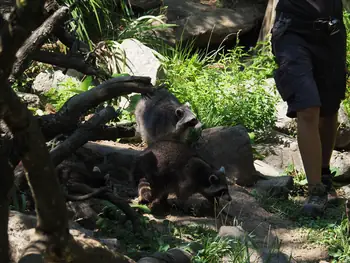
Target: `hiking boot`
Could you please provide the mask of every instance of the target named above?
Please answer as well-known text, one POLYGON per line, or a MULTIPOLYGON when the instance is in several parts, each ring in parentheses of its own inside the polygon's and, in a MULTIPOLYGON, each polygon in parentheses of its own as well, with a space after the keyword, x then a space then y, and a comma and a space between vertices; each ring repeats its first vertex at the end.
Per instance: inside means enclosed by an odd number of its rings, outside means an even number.
POLYGON ((326 191, 328 194, 328 202, 331 203, 335 203, 339 200, 338 197, 336 190, 333 185, 333 179, 335 175, 334 171, 333 173, 329 172, 330 173, 323 173, 322 176, 322 183, 324 184, 326 191))
POLYGON ((309 190, 309 196, 306 201, 302 209, 302 212, 306 215, 311 217, 315 217, 320 216, 323 214, 327 204, 328 198, 326 190, 324 185, 323 184, 319 184, 314 186, 309 190))

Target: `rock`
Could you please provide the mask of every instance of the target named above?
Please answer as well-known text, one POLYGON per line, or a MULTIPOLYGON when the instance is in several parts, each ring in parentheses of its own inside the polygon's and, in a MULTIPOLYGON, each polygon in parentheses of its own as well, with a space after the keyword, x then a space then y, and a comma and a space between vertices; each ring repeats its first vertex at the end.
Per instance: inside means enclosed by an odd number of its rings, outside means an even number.
POLYGON ((279 101, 276 106, 276 115, 277 119, 275 125, 276 130, 286 134, 291 135, 295 134, 297 130, 297 123, 295 118, 290 118, 286 116, 287 110, 288 107, 286 102, 282 101, 279 101))
POLYGON ((350 179, 350 152, 345 152, 333 151, 333 153, 331 159, 331 166, 337 168, 339 173, 343 178, 350 179))
POLYGON ((254 189, 260 194, 265 196, 272 197, 282 197, 287 198, 290 191, 293 187, 293 177, 291 176, 281 176, 277 177, 270 177, 269 179, 263 180, 259 180, 253 188, 254 189))
POLYGON ((258 178, 258 174, 255 169, 253 163, 253 157, 250 139, 246 130, 243 126, 239 125, 232 127, 216 127, 202 130, 202 138, 197 144, 197 149, 200 156, 208 162, 217 167, 224 166, 225 168, 228 180, 232 182, 234 181, 239 185, 249 186, 254 184, 258 178))
POLYGON ((280 171, 271 166, 260 160, 255 160, 254 162, 254 166, 257 171, 258 172, 264 176, 272 176, 276 177, 279 176, 282 171, 280 171))
POLYGON ((33 83, 32 88, 35 92, 39 94, 43 94, 47 92, 52 88, 54 88, 59 89, 60 87, 59 83, 63 82, 69 79, 73 81, 73 83, 80 83, 80 81, 76 78, 65 75, 61 70, 57 70, 59 71, 49 72, 42 72, 37 75, 33 83))
POLYGON ((39 96, 38 96, 34 94, 27 93, 17 92, 18 97, 28 106, 34 108, 38 108, 40 104, 40 100, 39 96))
POLYGON ((197 47, 205 48, 209 45, 219 45, 230 36, 232 40, 239 31, 241 35, 257 27, 257 22, 263 19, 267 3, 263 2, 240 0, 235 2, 234 6, 232 5, 219 8, 209 1, 177 0, 164 0, 164 6, 167 6, 167 23, 174 24, 177 26, 166 30, 158 31, 159 35, 174 44, 180 41, 186 41, 194 39, 197 47))
POLYGON ((341 106, 339 110, 338 117, 339 127, 336 140, 335 147, 338 149, 345 149, 349 148, 350 144, 350 122, 349 117, 346 112, 342 103, 341 106))
POLYGON ((241 226, 221 226, 219 230, 218 236, 223 237, 230 237, 238 239, 243 239, 246 235, 246 233, 241 226))
POLYGON ((161 252, 156 253, 150 257, 141 258, 137 263, 191 263, 191 261, 192 255, 184 250, 177 248, 173 248, 164 253, 159 253, 161 252))
POLYGON ((293 165, 295 169, 299 171, 303 171, 303 165, 298 146, 296 139, 286 136, 279 134, 279 138, 274 141, 259 144, 255 145, 255 149, 264 156, 263 162, 271 166, 277 170, 284 171, 289 165, 293 165))
MULTIPOLYGON (((18 262, 24 251, 29 244, 35 233, 35 229, 37 222, 37 220, 35 216, 23 214, 15 211, 10 211, 8 226, 8 231, 10 248, 10 252, 11 262, 18 262)), ((100 257, 101 260, 106 259, 105 263, 106 262, 113 262, 108 260, 108 255, 109 251, 105 247, 104 249, 102 244, 111 249, 117 256, 118 252, 113 250, 115 241, 111 242, 111 240, 101 238, 101 242, 99 242, 99 239, 93 238, 93 231, 89 231, 80 227, 79 225, 73 222, 74 223, 70 223, 70 227, 69 231, 75 240, 81 244, 84 244, 84 248, 89 254, 95 256, 90 260, 93 262, 97 261, 97 257, 100 257), (91 253, 93 249, 100 251, 100 254, 95 253, 91 253)), ((125 263, 134 261, 127 261, 126 259, 117 262, 125 263)), ((34 262, 40 262, 39 260, 34 262)))
POLYGON ((146 76, 151 78, 151 84, 155 85, 158 75, 161 71, 161 64, 156 56, 161 57, 161 55, 155 51, 141 43, 141 42, 135 39, 125 39, 121 45, 125 53, 126 59, 126 65, 122 65, 120 60, 118 62, 123 69, 124 67, 127 74, 138 76, 146 76))
POLYGON ((272 251, 269 249, 264 248, 258 254, 255 250, 254 252, 251 256, 250 258, 250 262, 259 263, 263 263, 267 262, 272 263, 296 263, 296 261, 294 259, 287 255, 279 251, 276 252, 272 251))
POLYGON ((153 9, 158 8, 162 5, 162 1, 160 0, 129 0, 130 5, 134 8, 140 9, 143 11, 147 11, 153 9))

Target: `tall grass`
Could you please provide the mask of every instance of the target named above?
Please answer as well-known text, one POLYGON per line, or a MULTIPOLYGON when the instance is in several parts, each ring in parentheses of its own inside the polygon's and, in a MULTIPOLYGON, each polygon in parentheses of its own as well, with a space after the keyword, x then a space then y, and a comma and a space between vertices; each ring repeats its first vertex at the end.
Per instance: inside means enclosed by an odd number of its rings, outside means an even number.
MULTIPOLYGON (((244 125, 249 131, 262 132, 262 133, 273 126, 275 121, 275 109, 276 97, 273 89, 268 90, 265 80, 267 77, 271 77, 274 66, 273 56, 268 52, 262 52, 257 49, 246 52, 239 45, 225 54, 218 52, 213 53, 201 52, 194 50, 193 45, 189 44, 184 47, 177 46, 173 49, 164 52, 165 58, 163 62, 166 77, 162 81, 168 84, 169 88, 182 102, 189 101, 194 111, 199 117, 206 127, 212 127, 221 125, 225 125, 229 126, 239 124, 244 125), (255 57, 251 59, 251 52, 255 52, 255 57)), ((268 43, 261 43, 263 45, 268 47, 268 43)))

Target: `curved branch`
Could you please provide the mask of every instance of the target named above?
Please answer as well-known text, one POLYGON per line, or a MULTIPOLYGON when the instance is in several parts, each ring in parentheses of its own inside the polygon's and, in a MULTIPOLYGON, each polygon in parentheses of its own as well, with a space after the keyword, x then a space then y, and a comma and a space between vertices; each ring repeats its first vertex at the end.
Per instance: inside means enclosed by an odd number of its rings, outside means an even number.
POLYGON ((126 95, 135 92, 140 94, 151 92, 153 88, 149 77, 125 76, 121 77, 118 77, 108 80, 97 86, 83 93, 74 96, 67 101, 57 113, 38 117, 42 131, 47 141, 62 133, 68 133, 74 131, 77 127, 78 120, 83 115, 87 113, 87 111, 97 106, 101 103, 123 95, 126 95))
POLYGON ((117 118, 118 115, 112 106, 108 106, 96 114, 73 133, 70 137, 53 149, 50 153, 51 159, 55 166, 59 164, 70 155, 87 142, 95 135, 95 132, 101 129, 101 125, 106 123, 111 120, 117 118))

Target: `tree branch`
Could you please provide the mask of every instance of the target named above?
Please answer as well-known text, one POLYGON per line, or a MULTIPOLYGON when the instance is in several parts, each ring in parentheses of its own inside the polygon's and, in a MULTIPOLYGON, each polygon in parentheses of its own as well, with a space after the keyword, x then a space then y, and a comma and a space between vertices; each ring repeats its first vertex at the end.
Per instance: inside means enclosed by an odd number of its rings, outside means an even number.
POLYGON ((86 75, 93 75, 97 76, 100 75, 99 71, 91 66, 85 63, 82 58, 80 58, 73 56, 68 56, 60 53, 44 51, 37 51, 33 54, 32 58, 33 60, 48 64, 49 64, 64 68, 69 68, 74 69, 86 75))
POLYGON ((37 50, 41 47, 57 26, 61 24, 67 18, 69 9, 66 7, 60 7, 56 12, 46 19, 44 23, 32 33, 30 37, 27 39, 23 45, 18 51, 16 55, 17 58, 13 66, 11 79, 13 80, 23 73, 23 71, 27 68, 30 61, 30 56, 37 50))
POLYGON ((57 113, 38 117, 42 132, 47 140, 50 140, 59 134, 64 133, 70 133, 76 129, 79 118, 89 110, 97 106, 103 102, 117 97, 135 92, 136 93, 147 93, 153 90, 149 77, 123 76, 124 77, 119 77, 108 80, 97 86, 83 93, 74 96, 67 101, 57 113))
POLYGON ((118 117, 118 115, 112 106, 108 106, 96 114, 73 133, 70 137, 53 149, 50 153, 52 161, 56 167, 61 162, 68 157, 80 147, 90 140, 95 135, 96 131, 101 129, 101 126, 109 121, 118 117))
POLYGON ((1 177, 0 192, 0 262, 9 262, 9 249, 8 232, 9 202, 9 193, 13 185, 14 178, 13 175, 13 171, 9 164, 7 158, 1 152, 0 157, 1 177))
POLYGON ((25 40, 38 25, 43 17, 43 11, 44 1, 40 0, 33 0, 29 2, 25 1, 17 1, 17 6, 11 14, 8 23, 0 15, 1 28, 0 35, 1 39, 0 46, 0 112, 4 118, 6 124, 16 139, 21 142, 21 151, 22 163, 28 172, 27 177, 32 193, 35 198, 36 211, 38 218, 37 232, 46 233, 56 240, 50 248, 56 253, 65 248, 69 237, 67 214, 65 203, 54 168, 51 161, 43 136, 38 125, 37 121, 11 88, 8 82, 8 77, 11 72, 16 53, 25 40))

